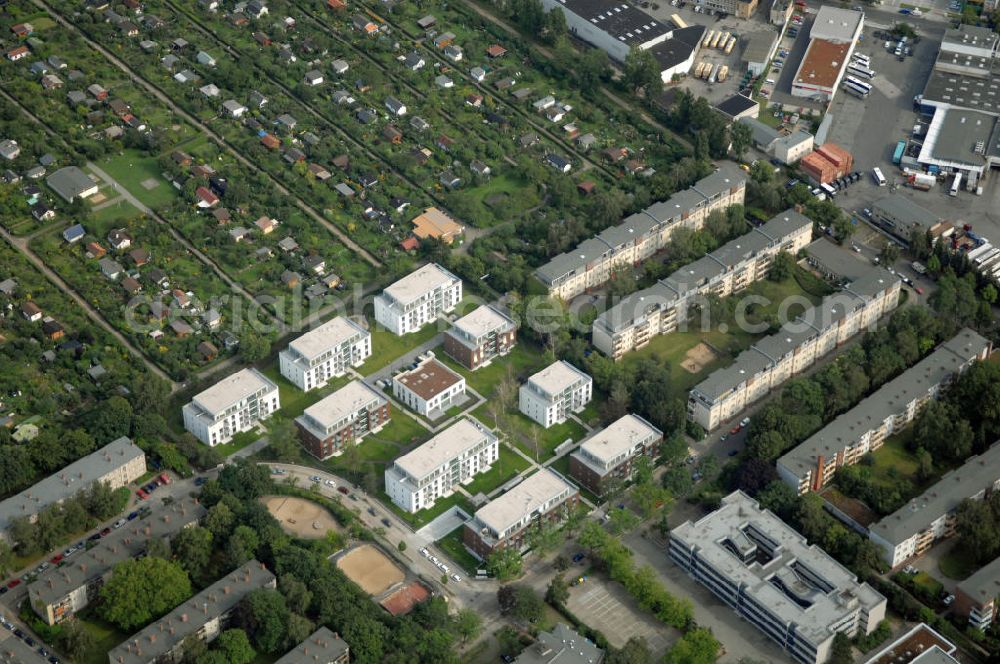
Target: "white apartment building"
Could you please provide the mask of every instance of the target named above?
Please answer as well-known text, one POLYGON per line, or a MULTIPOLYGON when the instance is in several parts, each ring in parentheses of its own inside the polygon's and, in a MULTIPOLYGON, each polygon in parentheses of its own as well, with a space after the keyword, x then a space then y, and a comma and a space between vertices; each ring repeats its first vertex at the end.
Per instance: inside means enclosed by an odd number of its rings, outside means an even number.
POLYGON ((912 558, 920 556, 935 543, 954 534, 955 511, 964 499, 978 500, 987 498, 1000 487, 1000 444, 995 444, 981 455, 971 457, 960 467, 949 472, 925 492, 869 528, 869 539, 882 548, 883 558, 894 569, 912 558))
POLYGON ((440 314, 451 312, 462 299, 462 281, 457 277, 441 266, 431 263, 420 268, 389 286, 373 300, 376 321, 394 334, 401 336, 421 329, 425 324, 435 321, 440 314))
POLYGON ((466 381, 464 377, 456 373, 431 356, 419 364, 416 368, 396 375, 392 380, 393 393, 396 398, 408 407, 421 415, 434 419, 445 413, 448 409, 465 401, 466 389, 466 381))
POLYGON ((690 306, 709 294, 724 297, 742 290, 754 282, 766 278, 775 255, 784 250, 793 255, 810 243, 813 222, 790 208, 753 230, 681 269, 650 287, 628 296, 599 316, 592 326, 593 343, 601 351, 616 360, 629 351, 643 347, 656 335, 672 332, 687 320, 687 313, 690 306))
POLYGON ((498 458, 499 452, 498 438, 483 425, 469 416, 461 420, 412 451, 396 460, 385 472, 386 493, 395 504, 411 513, 432 507, 437 499, 451 495, 456 485, 469 483, 477 475, 487 471, 498 458))
POLYGON ((330 379, 344 375, 350 367, 358 367, 372 354, 371 333, 360 325, 341 315, 291 341, 287 348, 279 353, 280 373, 300 389, 307 391, 325 386, 330 379))
POLYGON ((836 633, 843 633, 849 637, 872 633, 886 614, 887 599, 866 583, 859 583, 856 577, 817 546, 808 544, 805 538, 740 490, 724 498, 720 508, 695 522, 688 521, 671 531, 668 552, 671 560, 708 589, 741 617, 774 641, 792 659, 803 664, 822 664, 828 660, 836 633))
POLYGON ((194 397, 182 410, 185 428, 203 443, 213 447, 228 442, 235 434, 252 429, 260 421, 268 418, 280 407, 278 387, 266 377, 255 369, 247 368, 229 376, 194 397))
POLYGON ((874 328, 881 317, 897 307, 902 281, 882 268, 872 268, 867 275, 853 282, 841 292, 825 297, 822 303, 805 311, 793 321, 784 324, 780 331, 759 341, 738 356, 732 365, 715 371, 690 391, 687 408, 688 418, 710 431, 737 415, 742 411, 862 331, 874 328))
POLYGON ((519 389, 519 408, 521 413, 547 428, 565 421, 570 413, 579 413, 592 399, 592 378, 566 361, 557 361, 530 377, 519 389))
POLYGON ((879 448, 887 437, 912 421, 929 401, 937 398, 942 389, 977 360, 987 359, 991 349, 991 342, 965 327, 953 338, 899 376, 884 385, 854 408, 836 418, 832 422, 779 459, 777 465, 778 476, 800 494, 820 490, 830 482, 839 467, 856 463, 866 454, 879 448))
POLYGON ((599 287, 610 280, 615 270, 625 266, 635 266, 666 247, 674 230, 682 227, 694 230, 701 229, 710 212, 745 202, 746 174, 730 162, 723 162, 716 172, 696 182, 693 186, 626 218, 621 224, 606 229, 595 237, 585 241, 572 250, 556 256, 535 272, 535 276, 547 289, 549 296, 568 300, 590 289, 599 287))

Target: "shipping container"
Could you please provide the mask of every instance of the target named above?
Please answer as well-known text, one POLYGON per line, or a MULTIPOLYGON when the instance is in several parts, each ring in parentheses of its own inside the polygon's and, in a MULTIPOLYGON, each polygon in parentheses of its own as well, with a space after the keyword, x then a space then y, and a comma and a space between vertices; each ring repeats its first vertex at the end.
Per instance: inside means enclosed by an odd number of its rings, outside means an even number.
POLYGON ((899 165, 903 155, 905 151, 906 143, 905 141, 899 141, 896 146, 892 160, 892 164, 899 165))

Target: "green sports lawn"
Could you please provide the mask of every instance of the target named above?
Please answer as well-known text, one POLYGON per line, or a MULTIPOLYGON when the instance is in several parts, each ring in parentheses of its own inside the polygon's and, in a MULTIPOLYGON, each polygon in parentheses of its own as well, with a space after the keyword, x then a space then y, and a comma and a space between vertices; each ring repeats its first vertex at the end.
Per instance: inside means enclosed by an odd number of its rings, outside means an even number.
POLYGON ((151 208, 156 209, 174 201, 179 194, 161 175, 161 171, 157 158, 143 156, 138 150, 124 150, 122 153, 97 162, 98 166, 144 204, 151 208), (148 180, 155 180, 158 184, 149 190, 142 184, 148 180))

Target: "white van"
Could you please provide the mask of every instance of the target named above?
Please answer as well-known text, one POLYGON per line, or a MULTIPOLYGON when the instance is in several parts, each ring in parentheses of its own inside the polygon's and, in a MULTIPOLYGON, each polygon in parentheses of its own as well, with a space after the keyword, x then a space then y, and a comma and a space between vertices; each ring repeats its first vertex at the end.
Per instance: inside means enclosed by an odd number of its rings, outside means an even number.
POLYGON ((769 85, 775 85, 775 80, 773 79, 766 79, 765 83, 769 85))

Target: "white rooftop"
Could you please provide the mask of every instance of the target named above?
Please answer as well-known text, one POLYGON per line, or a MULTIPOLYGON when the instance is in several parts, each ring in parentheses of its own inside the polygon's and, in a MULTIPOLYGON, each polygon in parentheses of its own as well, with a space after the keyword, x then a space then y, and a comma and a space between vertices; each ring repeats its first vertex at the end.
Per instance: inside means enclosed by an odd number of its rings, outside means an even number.
POLYGON ((407 454, 397 459, 394 464, 412 477, 418 479, 422 478, 442 465, 468 451, 487 439, 494 438, 493 434, 470 418, 464 418, 407 454))
POLYGON ((488 333, 492 330, 514 323, 513 321, 490 305, 482 305, 470 313, 456 320, 452 325, 457 329, 465 333, 468 337, 476 338, 488 333))
POLYGON ((430 263, 420 268, 387 287, 384 291, 384 294, 402 305, 408 304, 433 291, 450 285, 454 282, 459 281, 457 277, 442 267, 434 263, 430 263))
POLYGON ((567 362, 560 360, 531 376, 527 382, 531 384, 546 394, 553 396, 557 395, 580 381, 589 381, 590 377, 567 362))
POLYGON ((385 398, 376 391, 360 380, 353 380, 345 386, 304 410, 303 417, 309 418, 324 429, 337 423, 361 409, 374 401, 385 402, 385 398))
POLYGON ((632 414, 626 414, 608 426, 596 433, 581 444, 580 450, 606 463, 625 453, 629 452, 633 447, 651 436, 662 436, 661 432, 642 418, 632 414))
POLYGON ((821 643, 834 634, 832 628, 860 605, 871 609, 887 600, 866 583, 859 583, 856 577, 816 545, 809 545, 804 537, 740 490, 724 497, 720 508, 695 522, 688 521, 671 531, 671 536, 697 549, 696 554, 735 587, 743 586, 744 592, 786 624, 791 624, 812 643, 821 643), (760 553, 746 564, 732 552, 731 547, 749 550, 755 546, 760 553), (761 556, 768 548, 772 554, 761 556))
POLYGON ((237 403, 262 390, 276 390, 277 386, 262 374, 255 369, 246 368, 221 380, 214 385, 195 396, 191 401, 196 405, 214 416, 237 403))
POLYGON ((312 359, 360 334, 368 334, 367 330, 343 316, 339 316, 300 336, 289 344, 289 348, 307 361, 312 359))
POLYGON ((519 522, 524 516, 542 508, 546 503, 557 498, 566 492, 574 493, 576 488, 550 469, 545 468, 527 478, 506 493, 496 498, 478 510, 474 518, 497 533, 504 533, 519 522))

